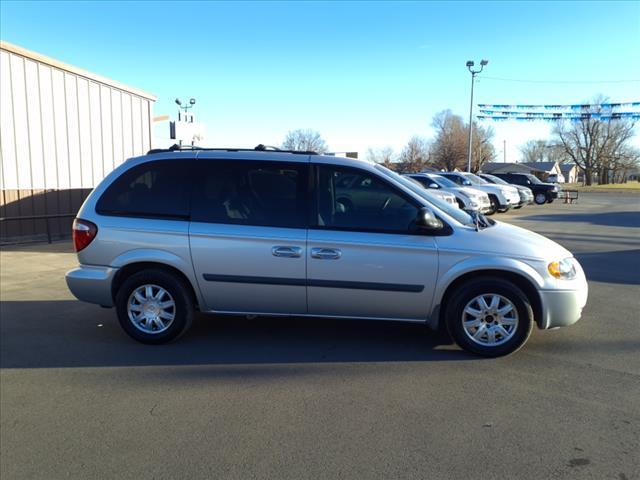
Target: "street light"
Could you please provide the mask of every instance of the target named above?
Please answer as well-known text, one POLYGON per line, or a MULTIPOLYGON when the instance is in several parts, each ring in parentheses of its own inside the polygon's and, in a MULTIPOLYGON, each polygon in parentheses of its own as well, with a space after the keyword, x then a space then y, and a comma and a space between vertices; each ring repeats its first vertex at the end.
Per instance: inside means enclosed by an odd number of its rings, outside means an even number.
POLYGON ((474 65, 475 65, 473 61, 467 61, 466 65, 468 69, 472 75, 471 86, 471 98, 470 105, 469 124, 468 147, 468 172, 471 172, 472 143, 472 125, 473 103, 474 82, 476 74, 482 72, 483 68, 488 64, 488 60, 484 59, 480 63, 480 67, 477 71, 473 69, 474 65))
POLYGON ((181 103, 180 99, 176 98, 175 102, 179 107, 179 108, 183 109, 185 113, 186 113, 188 109, 193 107, 194 106, 196 102, 195 98, 190 98, 189 103, 183 106, 182 101, 181 103))

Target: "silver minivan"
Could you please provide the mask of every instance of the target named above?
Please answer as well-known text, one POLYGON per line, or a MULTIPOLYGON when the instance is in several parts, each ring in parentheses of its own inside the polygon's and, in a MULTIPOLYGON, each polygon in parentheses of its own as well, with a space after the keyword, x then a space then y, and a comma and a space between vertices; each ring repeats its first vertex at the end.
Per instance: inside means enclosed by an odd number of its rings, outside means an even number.
POLYGON ((485 357, 511 354, 526 342, 535 323, 542 330, 576 323, 587 301, 587 283, 582 269, 571 253, 551 240, 521 228, 468 213, 428 195, 424 189, 382 166, 357 160, 306 153, 257 150, 226 149, 157 150, 125 162, 105 178, 86 199, 74 223, 73 235, 80 265, 66 274, 67 285, 78 299, 116 309, 121 327, 137 341, 156 344, 176 339, 188 329, 196 311, 240 315, 332 317, 420 322, 434 329, 445 327, 460 347, 485 357))

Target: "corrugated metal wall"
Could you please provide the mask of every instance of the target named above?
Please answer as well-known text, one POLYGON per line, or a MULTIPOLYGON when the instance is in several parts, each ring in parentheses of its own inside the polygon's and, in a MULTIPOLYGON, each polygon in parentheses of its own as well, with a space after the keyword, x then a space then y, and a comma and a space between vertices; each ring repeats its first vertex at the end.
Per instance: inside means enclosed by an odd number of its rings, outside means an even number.
MULTIPOLYGON (((127 158, 145 153, 151 148, 151 119, 154 99, 98 80, 91 74, 84 75, 55 61, 45 62, 35 53, 35 58, 2 48, 0 53, 0 185, 2 192, 0 200, 0 217, 75 214, 87 194, 112 170, 127 158)), ((47 225, 45 220, 0 221, 0 241, 4 243, 47 239, 47 225)), ((54 218, 49 220, 49 234, 54 238, 69 236, 71 218, 54 218)))

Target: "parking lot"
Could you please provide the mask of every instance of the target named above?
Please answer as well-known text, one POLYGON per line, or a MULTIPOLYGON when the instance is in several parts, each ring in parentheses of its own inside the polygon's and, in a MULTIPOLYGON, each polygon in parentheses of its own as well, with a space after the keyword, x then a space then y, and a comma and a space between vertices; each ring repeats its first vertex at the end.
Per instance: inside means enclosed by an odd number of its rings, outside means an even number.
POLYGON ((494 218, 531 229, 564 245, 578 257, 589 279, 589 300, 581 321, 571 327, 553 331, 535 331, 526 346, 513 357, 485 360, 462 352, 445 337, 414 324, 330 320, 198 317, 192 329, 177 343, 160 346, 138 345, 121 331, 113 311, 75 301, 64 283, 64 272, 77 262, 69 243, 4 248, 1 255, 0 390, 1 478, 8 478, 462 478, 557 478, 630 480, 640 475, 640 196, 632 194, 582 193, 578 203, 526 207, 494 218))

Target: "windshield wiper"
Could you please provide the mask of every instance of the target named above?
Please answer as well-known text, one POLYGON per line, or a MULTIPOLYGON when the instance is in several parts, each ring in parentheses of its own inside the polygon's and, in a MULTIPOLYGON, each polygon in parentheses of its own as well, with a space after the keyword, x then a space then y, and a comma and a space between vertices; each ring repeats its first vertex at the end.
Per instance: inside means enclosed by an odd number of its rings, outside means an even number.
POLYGON ((475 230, 478 231, 482 228, 486 228, 490 226, 488 219, 482 214, 475 210, 467 210, 467 214, 468 212, 473 219, 475 230))

